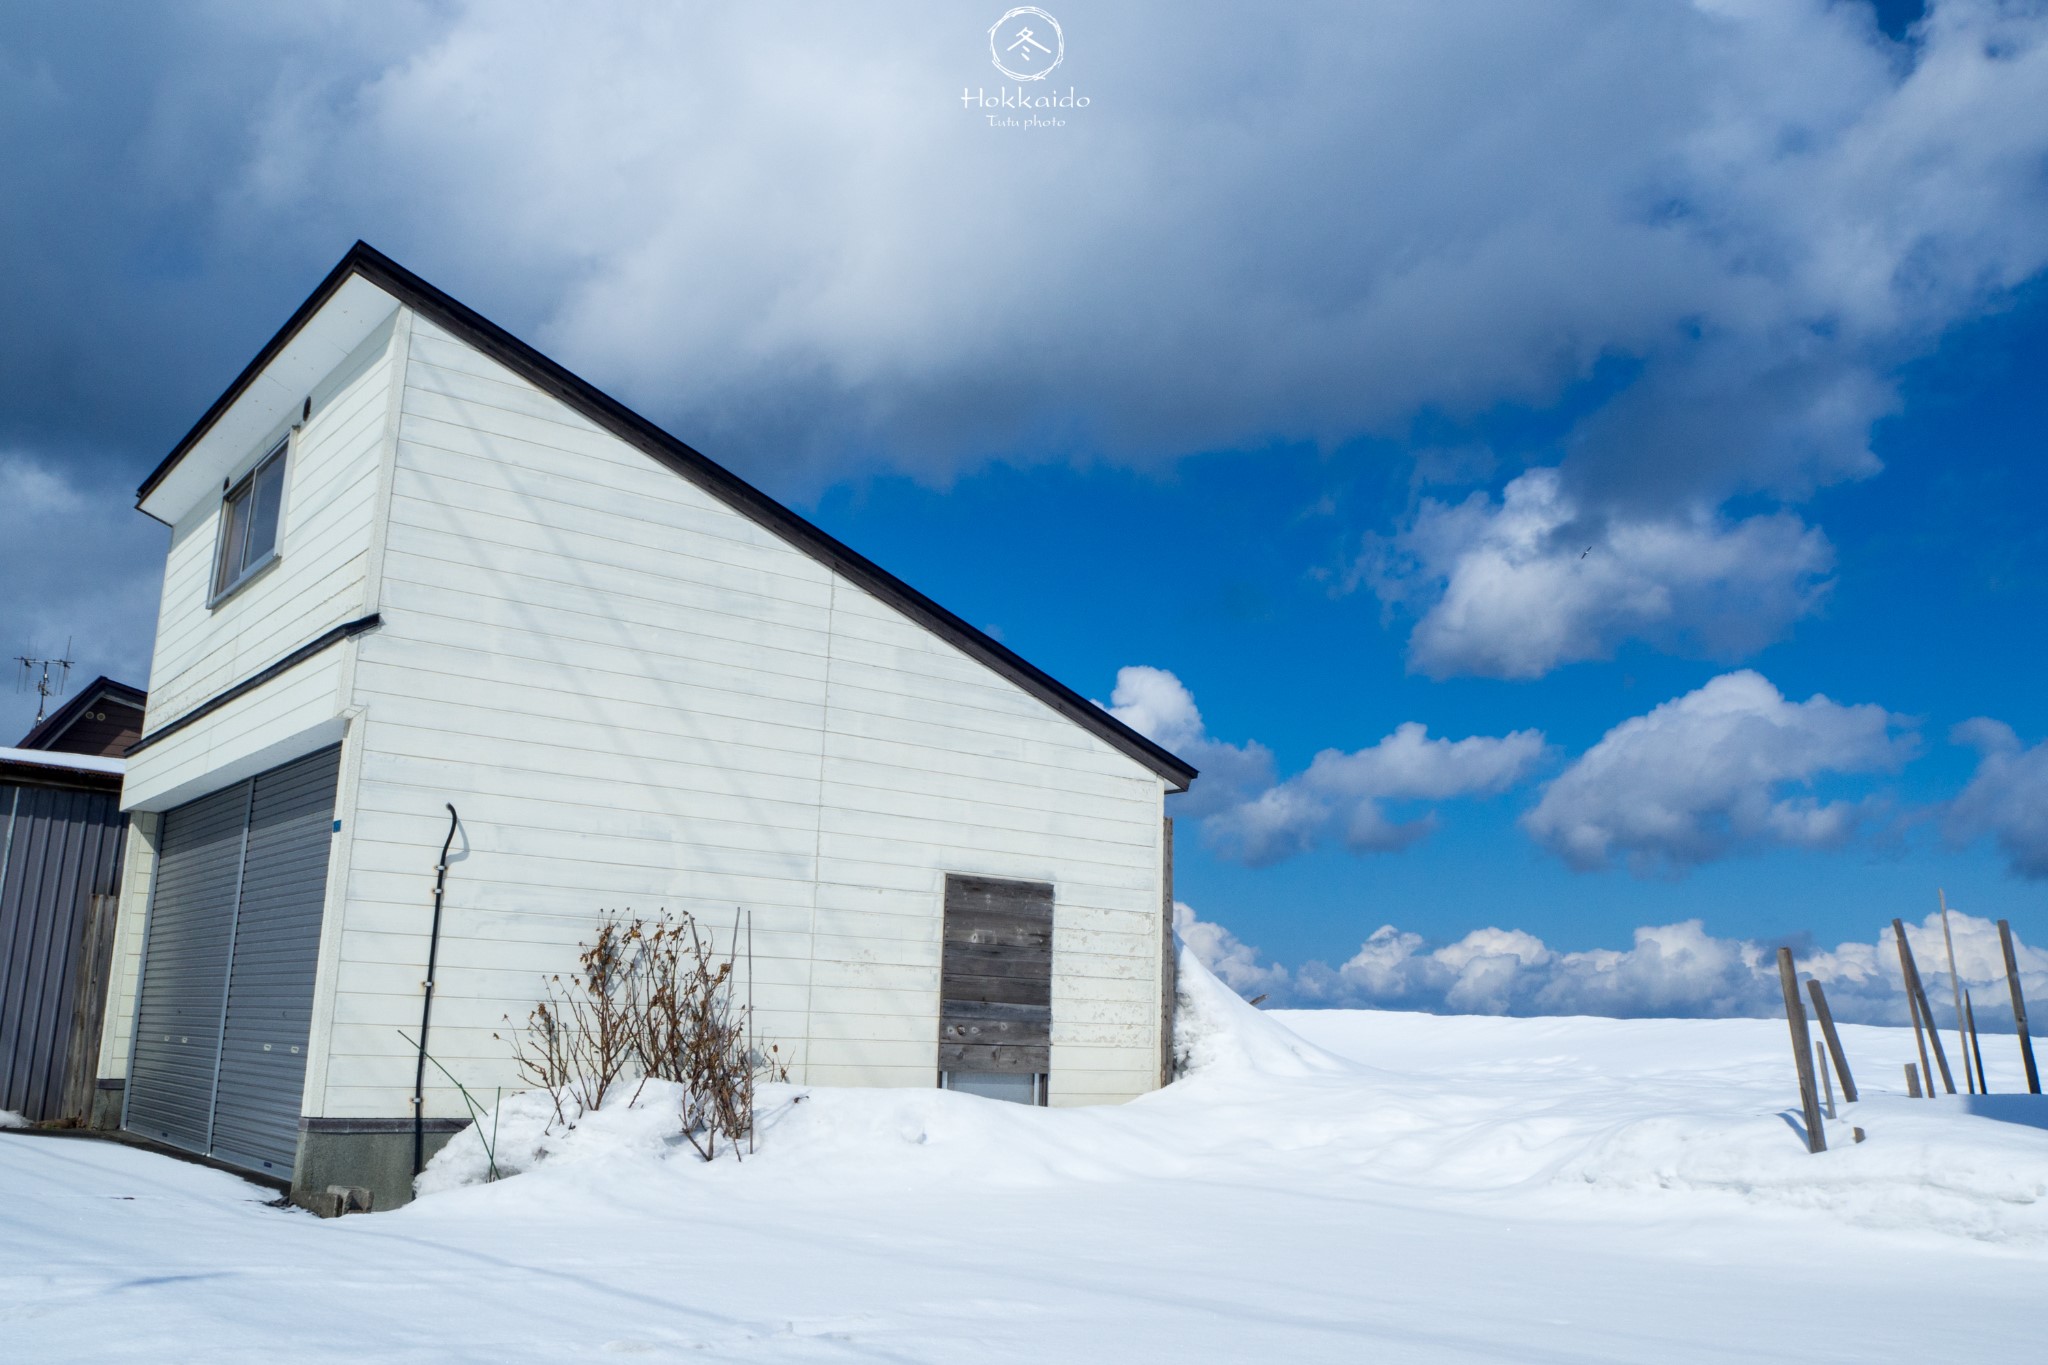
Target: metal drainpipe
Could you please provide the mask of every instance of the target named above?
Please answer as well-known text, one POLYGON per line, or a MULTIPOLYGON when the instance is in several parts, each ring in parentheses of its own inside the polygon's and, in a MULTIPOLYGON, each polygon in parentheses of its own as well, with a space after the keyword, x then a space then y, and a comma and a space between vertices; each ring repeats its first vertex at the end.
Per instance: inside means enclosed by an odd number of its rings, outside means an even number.
POLYGON ((424 1168, 424 1112, 423 1103, 424 1073, 427 1062, 427 1044, 446 874, 448 869, 448 854, 459 823, 457 813, 452 803, 447 803, 450 819, 450 826, 441 851, 433 896, 433 910, 426 978, 423 982, 423 1003, 416 1068, 415 1090, 412 1102, 414 1111, 413 1174, 418 1176, 424 1168))

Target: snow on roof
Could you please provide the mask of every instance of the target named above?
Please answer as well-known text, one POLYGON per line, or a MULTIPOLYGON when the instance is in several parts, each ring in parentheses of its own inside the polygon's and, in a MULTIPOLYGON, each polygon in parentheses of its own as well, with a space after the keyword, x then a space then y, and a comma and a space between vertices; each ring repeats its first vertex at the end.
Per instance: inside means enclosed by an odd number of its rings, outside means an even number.
POLYGON ((125 759, 49 751, 12 748, 0 748, 0 763, 18 763, 44 767, 103 773, 119 776, 125 774, 125 759))

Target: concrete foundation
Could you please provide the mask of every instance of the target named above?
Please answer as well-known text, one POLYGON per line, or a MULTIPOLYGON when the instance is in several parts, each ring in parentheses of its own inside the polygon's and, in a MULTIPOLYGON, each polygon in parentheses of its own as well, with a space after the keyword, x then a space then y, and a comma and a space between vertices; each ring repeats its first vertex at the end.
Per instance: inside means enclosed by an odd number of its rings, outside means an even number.
MULTIPOLYGON (((346 1209, 348 1200, 336 1201, 334 1189, 367 1191, 369 1208, 381 1211, 401 1206, 412 1199, 413 1124, 411 1119, 340 1119, 303 1118, 291 1187, 293 1202, 328 1216, 346 1209)), ((457 1132, 469 1125, 466 1120, 427 1119, 423 1154, 430 1159, 457 1132)))
POLYGON ((94 1131, 113 1131, 120 1130, 125 1096, 125 1080, 117 1078, 102 1078, 97 1080, 92 1099, 91 1111, 87 1118, 87 1126, 94 1131))

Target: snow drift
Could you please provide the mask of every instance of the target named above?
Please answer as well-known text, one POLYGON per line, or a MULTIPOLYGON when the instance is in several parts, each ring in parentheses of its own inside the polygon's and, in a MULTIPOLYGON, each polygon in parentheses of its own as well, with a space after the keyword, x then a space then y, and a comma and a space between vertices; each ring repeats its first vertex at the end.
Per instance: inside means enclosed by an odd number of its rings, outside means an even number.
POLYGON ((2048 1242, 2048 1110, 2025 1096, 1909 1102, 1885 1090, 1886 1055, 1911 1049, 1895 1029, 1847 1028, 1850 1056, 1865 1067, 1866 1098, 1827 1126, 1833 1151, 1811 1157, 1799 1132, 1783 1021, 1530 1020, 1349 1011, 1259 1012, 1183 952, 1176 1045, 1183 1075, 1166 1089, 1122 1106, 1040 1110, 950 1092, 769 1085, 760 1090, 757 1151, 705 1164, 678 1135, 676 1088, 649 1081, 635 1103, 614 1102, 565 1129, 546 1093, 516 1094, 438 1153, 416 1185, 422 1197, 625 1199, 648 1187, 753 1190, 835 1199, 850 1190, 1016 1187, 1158 1179, 1249 1182, 1296 1195, 1408 1189, 1462 1201, 1511 1199, 1545 1215, 1628 1217, 1733 1201, 1868 1227, 1924 1230, 1994 1242, 2048 1242), (486 1187, 489 1138, 504 1182, 486 1187))

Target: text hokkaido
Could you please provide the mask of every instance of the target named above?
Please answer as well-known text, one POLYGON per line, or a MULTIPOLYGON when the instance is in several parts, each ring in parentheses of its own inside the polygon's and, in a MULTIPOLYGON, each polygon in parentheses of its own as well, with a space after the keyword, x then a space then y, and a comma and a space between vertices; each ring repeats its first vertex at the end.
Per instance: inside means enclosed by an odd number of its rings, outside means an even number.
POLYGON ((993 93, 978 87, 972 90, 964 88, 961 97, 964 109, 983 108, 1025 109, 1086 108, 1092 103, 1090 97, 1078 96, 1073 86, 1063 93, 1055 91, 1039 94, 1029 94, 1021 87, 1000 86, 993 93))

